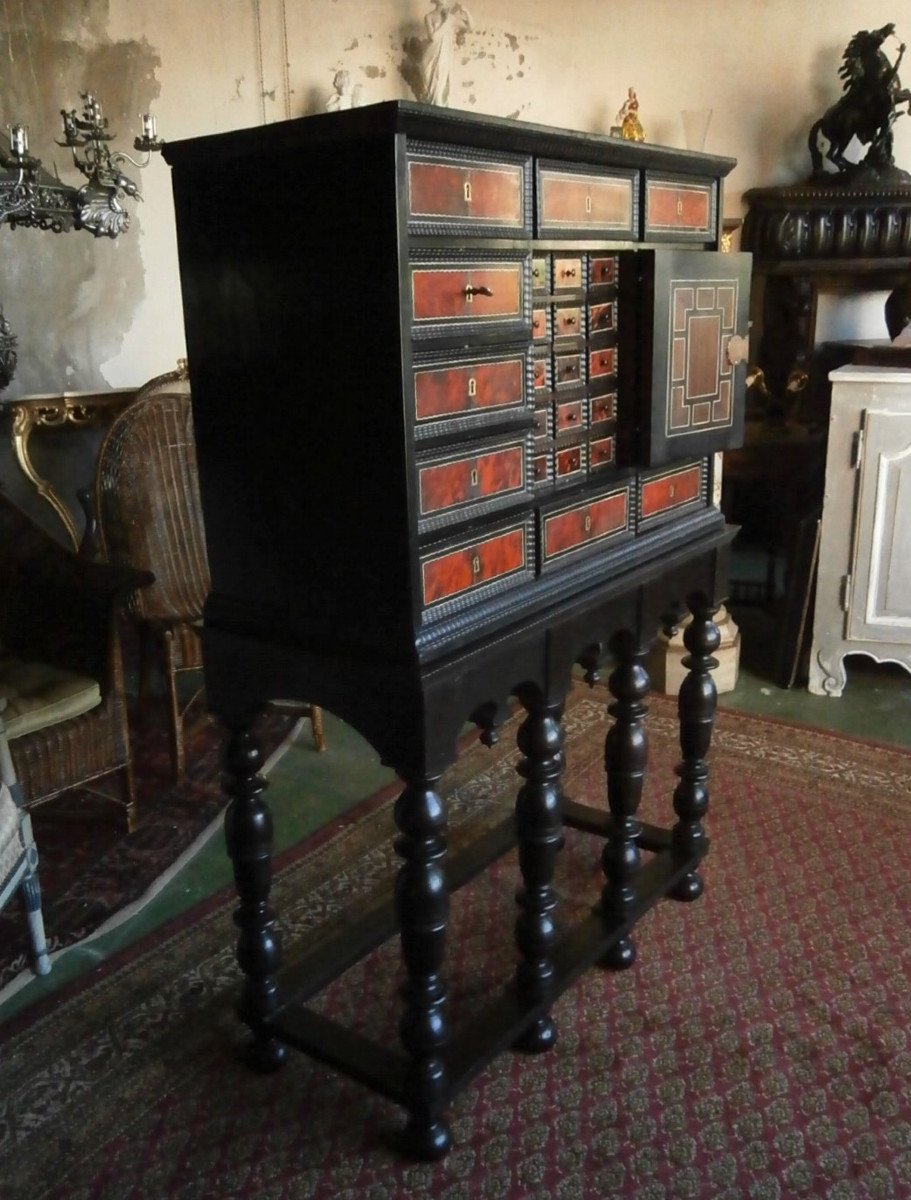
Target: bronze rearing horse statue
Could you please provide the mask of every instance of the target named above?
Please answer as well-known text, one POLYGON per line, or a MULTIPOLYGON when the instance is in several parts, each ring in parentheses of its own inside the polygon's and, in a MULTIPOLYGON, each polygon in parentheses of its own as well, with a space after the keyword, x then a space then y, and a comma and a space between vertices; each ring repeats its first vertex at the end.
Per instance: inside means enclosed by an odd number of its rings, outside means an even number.
POLYGON ((856 166, 845 157, 845 152, 854 137, 869 147, 864 163, 879 168, 892 166, 892 124, 899 114, 898 105, 907 102, 911 111, 911 91, 901 88, 898 72, 906 47, 901 43, 894 65, 882 49, 883 41, 894 34, 894 24, 890 23, 878 30, 857 32, 845 50, 839 74, 844 81, 844 94, 811 127, 808 138, 814 178, 826 177, 825 161, 831 162, 839 173, 849 172, 856 166), (828 144, 824 154, 820 148, 819 139, 821 133, 828 144))

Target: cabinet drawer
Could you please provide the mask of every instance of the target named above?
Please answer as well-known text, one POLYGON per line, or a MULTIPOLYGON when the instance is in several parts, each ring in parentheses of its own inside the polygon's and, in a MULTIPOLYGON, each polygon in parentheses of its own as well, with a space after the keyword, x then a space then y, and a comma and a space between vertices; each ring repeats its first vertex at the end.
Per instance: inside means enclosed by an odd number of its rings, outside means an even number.
POLYGON ((617 284, 619 273, 619 262, 616 255, 590 257, 590 286, 613 286, 617 284))
POLYGON ((617 347, 602 347, 589 351, 589 378, 594 379, 605 376, 615 375, 617 371, 617 347))
POLYGON ((581 398, 557 404, 555 410, 555 427, 558 434, 577 430, 583 427, 584 419, 584 404, 581 398))
POLYGON ((413 261, 410 265, 411 302, 414 335, 418 337, 461 332, 469 333, 498 327, 511 330, 530 329, 531 313, 526 279, 530 260, 524 256, 520 260, 508 261, 477 259, 441 261, 413 261))
POLYGON ((637 215, 637 181, 635 172, 605 172, 597 168, 572 170, 544 164, 538 164, 538 198, 537 227, 540 235, 601 233, 619 235, 632 238, 636 235, 637 215))
POLYGON ((532 336, 534 341, 548 341, 551 335, 550 312, 550 307, 542 307, 532 309, 532 336))
POLYGON ((554 354, 554 382, 556 387, 560 388, 584 383, 585 379, 584 366, 585 362, 583 353, 574 353, 570 354, 554 354))
POLYGON ((480 507, 486 510, 526 490, 528 461, 530 441, 523 438, 468 452, 463 451, 434 457, 418 466, 420 518, 424 519, 468 508, 473 509, 480 507))
POLYGON ((578 306, 556 305, 553 313, 554 323, 554 337, 578 337, 582 331, 583 317, 583 309, 578 306))
POLYGON ((554 456, 554 473, 556 481, 563 483, 569 482, 583 475, 586 469, 586 447, 581 443, 556 448, 554 456))
POLYGON ((705 240, 714 237, 716 222, 716 185, 714 181, 677 181, 651 178, 647 178, 645 196, 645 235, 647 239, 656 235, 687 235, 698 240, 705 240))
POLYGON ((459 597, 472 594, 488 585, 511 580, 517 581, 529 572, 528 551, 528 518, 520 523, 486 537, 475 538, 440 552, 426 555, 420 560, 424 606, 428 607, 459 597))
POLYGON ((530 193, 531 167, 529 158, 487 160, 481 153, 468 157, 452 147, 423 146, 413 142, 409 149, 407 171, 408 183, 407 196, 409 225, 414 233, 432 233, 437 229, 468 234, 525 233, 530 232, 530 214, 528 200, 530 193))
POLYGON ((618 539, 631 530, 630 518, 629 485, 625 485, 595 498, 550 510, 543 510, 541 519, 542 531, 541 543, 542 569, 546 569, 547 565, 569 554, 594 550, 610 540, 618 539))
POLYGON ((703 504, 705 499, 705 465, 703 460, 686 466, 664 471, 641 480, 639 487, 638 513, 640 526, 646 525, 682 509, 703 504))
POLYGON ((588 309, 589 327, 588 331, 591 335, 614 332, 616 328, 616 301, 609 301, 602 303, 590 305, 588 309))
POLYGON ((593 425, 615 419, 616 415, 616 394, 612 392, 592 397, 591 402, 591 421, 593 425))
POLYGON ((615 444, 613 436, 606 436, 589 441, 589 470, 592 471, 598 468, 612 465, 615 461, 615 444))
POLYGON ((416 422, 423 423, 460 417, 478 417, 501 410, 520 410, 526 405, 526 357, 520 353, 510 357, 492 359, 452 360, 435 365, 416 365, 413 372, 416 422))

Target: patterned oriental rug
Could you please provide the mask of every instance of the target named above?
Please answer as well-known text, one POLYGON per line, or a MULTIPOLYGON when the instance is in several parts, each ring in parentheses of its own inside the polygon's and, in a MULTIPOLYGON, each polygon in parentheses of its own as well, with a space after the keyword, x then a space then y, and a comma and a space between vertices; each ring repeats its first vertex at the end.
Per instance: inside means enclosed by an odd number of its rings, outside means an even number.
MULTIPOLYGON (((590 970, 554 1006, 560 1035, 554 1051, 534 1059, 507 1052, 461 1093, 450 1110, 456 1147, 441 1164, 413 1165, 397 1159, 387 1136, 402 1124, 398 1107, 297 1053, 277 1075, 253 1076, 238 1062, 231 896, 225 894, 132 949, 97 976, 10 1023, 0 1057, 0 1178, 4 1196, 52 1200, 165 1200, 458 1198, 771 1200, 911 1197, 911 857, 911 754, 730 712, 721 713, 713 744, 707 892, 696 905, 660 904, 637 926, 638 962, 626 973, 590 970)), ((272 897, 282 919, 285 946, 324 935, 353 896, 376 898, 396 867, 390 845, 392 793, 387 791, 282 860, 272 897)), ((510 976, 516 863, 510 854, 453 899, 448 972, 453 1022, 469 1018, 485 992, 510 976)), ((447 778, 452 845, 500 815, 515 795, 514 756, 508 729, 495 749, 468 748, 447 778)), ((380 1039, 396 1038, 398 958, 394 939, 327 989, 320 1000, 325 1010, 380 1039)), ((597 804, 603 798, 604 693, 579 689, 567 712, 568 796, 597 804)), ((665 820, 678 756, 672 703, 656 699, 649 718, 652 769, 643 817, 665 820)), ((561 920, 569 926, 600 889, 599 843, 571 832, 560 861, 561 920)))
MULTIPOLYGON (((183 780, 173 785, 165 716, 165 701, 150 704, 141 721, 130 718, 138 814, 136 830, 128 834, 123 809, 93 792, 74 790, 34 810, 32 819, 38 851, 43 912, 49 949, 53 952, 86 938, 128 904, 140 898, 216 818, 224 806, 219 759, 221 739, 216 724, 206 716, 191 725, 186 738, 187 767, 183 780)), ((24 913, 17 899, 0 911, 0 991, 29 965, 29 941, 24 913)), ((284 741, 296 722, 293 714, 271 710, 261 718, 260 732, 266 757, 284 741)), ((103 779, 98 787, 117 794, 117 783, 103 779)))

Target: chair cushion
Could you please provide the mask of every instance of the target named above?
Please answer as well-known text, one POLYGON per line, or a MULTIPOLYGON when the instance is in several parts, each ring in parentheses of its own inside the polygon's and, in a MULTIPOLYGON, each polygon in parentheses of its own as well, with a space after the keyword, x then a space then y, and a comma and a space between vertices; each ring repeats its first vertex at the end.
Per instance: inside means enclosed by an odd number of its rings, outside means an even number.
POLYGON ((19 811, 6 784, 0 783, 0 892, 21 859, 24 849, 20 833, 20 816, 19 811))
POLYGON ((5 696, 8 702, 4 715, 7 737, 11 740, 26 734, 75 717, 97 706, 101 701, 100 685, 94 679, 46 664, 0 655, 0 696, 5 696))

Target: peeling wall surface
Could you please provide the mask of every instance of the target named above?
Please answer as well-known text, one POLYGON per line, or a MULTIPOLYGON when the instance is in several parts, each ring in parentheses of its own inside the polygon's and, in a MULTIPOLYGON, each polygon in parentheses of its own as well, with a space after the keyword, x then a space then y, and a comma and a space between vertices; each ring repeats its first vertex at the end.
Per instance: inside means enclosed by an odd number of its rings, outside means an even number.
MULTIPOLYGON (((634 7, 607 0, 523 0, 466 0, 472 27, 461 35, 451 71, 450 107, 606 134, 631 85, 636 88, 648 141, 683 146, 682 109, 713 109, 705 149, 739 159, 726 190, 725 215, 741 215, 741 195, 748 187, 797 181, 809 175, 806 135, 811 124, 842 92, 838 72, 843 49, 855 31, 896 21, 898 36, 911 40, 911 12, 872 0, 740 0, 640 0, 634 7)), ((420 95, 417 64, 431 0, 69 0, 0 0, 0 128, 19 120, 29 125, 32 152, 70 184, 82 182, 58 139, 61 108, 79 106, 79 91, 93 90, 102 102, 118 149, 130 151, 142 111, 155 112, 161 137, 172 140, 307 115, 325 109, 338 71, 345 71, 362 104, 420 95)), ((73 231, 59 235, 0 227, 0 302, 19 339, 19 370, 5 396, 135 385, 173 366, 184 346, 169 168, 157 158, 145 171, 131 172, 143 191, 142 203, 129 202, 132 227, 113 242, 73 231)), ((911 170, 911 117, 900 117, 895 126, 895 161, 911 170)))

